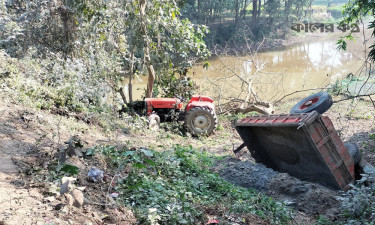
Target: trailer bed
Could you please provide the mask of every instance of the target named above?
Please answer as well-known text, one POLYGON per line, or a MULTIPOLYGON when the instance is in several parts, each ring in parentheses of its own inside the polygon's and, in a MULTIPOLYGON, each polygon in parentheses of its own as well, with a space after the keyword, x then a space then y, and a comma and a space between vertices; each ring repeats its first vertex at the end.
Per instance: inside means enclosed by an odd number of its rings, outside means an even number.
POLYGON ((349 184, 354 181, 354 162, 348 151, 344 146, 335 129, 330 119, 315 112, 303 114, 278 115, 247 117, 236 122, 236 129, 247 147, 257 162, 264 164, 268 167, 281 172, 285 172, 300 179, 319 183, 332 188, 345 190, 349 189, 349 184))

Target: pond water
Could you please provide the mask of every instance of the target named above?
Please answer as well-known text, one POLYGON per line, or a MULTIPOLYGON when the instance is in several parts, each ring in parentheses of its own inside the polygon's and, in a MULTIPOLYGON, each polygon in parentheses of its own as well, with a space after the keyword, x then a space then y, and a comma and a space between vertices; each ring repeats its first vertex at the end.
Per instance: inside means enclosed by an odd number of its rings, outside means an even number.
MULTIPOLYGON (((363 64, 364 49, 362 37, 357 37, 357 40, 348 42, 347 51, 337 50, 337 45, 338 35, 332 35, 329 37, 317 37, 315 40, 293 46, 273 49, 261 52, 239 56, 226 56, 216 57, 208 61, 210 66, 204 70, 203 66, 203 62, 198 64, 190 70, 188 75, 200 86, 199 93, 209 95, 215 98, 221 97, 222 98, 244 97, 248 91, 248 85, 242 81, 251 82, 254 93, 255 92, 260 100, 274 102, 286 95, 299 91, 326 87, 338 79, 346 76, 350 73, 356 74, 363 64)), ((135 97, 139 99, 144 92, 147 78, 142 76, 142 80, 139 79, 135 81, 135 97)), ((313 90, 305 92, 299 92, 290 96, 291 97, 305 96, 315 91, 313 90)))

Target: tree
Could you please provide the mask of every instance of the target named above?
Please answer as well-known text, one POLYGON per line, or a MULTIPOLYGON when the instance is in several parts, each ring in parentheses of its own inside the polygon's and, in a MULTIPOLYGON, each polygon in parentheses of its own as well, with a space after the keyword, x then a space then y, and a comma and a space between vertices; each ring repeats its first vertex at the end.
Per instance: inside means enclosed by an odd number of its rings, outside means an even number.
POLYGON ((257 8, 258 8, 257 4, 257 0, 253 0, 253 4, 252 17, 252 25, 254 26, 257 22, 257 15, 258 13, 257 8))
POLYGON ((150 55, 150 43, 148 34, 147 29, 148 25, 146 15, 146 1, 144 0, 140 0, 139 3, 139 14, 140 22, 141 34, 143 35, 145 44, 144 45, 144 57, 146 66, 149 74, 148 76, 148 80, 146 93, 146 97, 150 98, 151 96, 152 98, 155 75, 155 71, 153 67, 150 55))
POLYGON ((48 99, 57 98, 56 105, 60 106, 62 100, 71 98, 84 102, 89 107, 95 107, 101 104, 116 104, 119 92, 124 103, 128 103, 124 91, 124 78, 129 77, 129 98, 131 102, 131 84, 133 76, 143 74, 150 74, 147 97, 151 97, 155 77, 171 76, 190 67, 198 59, 210 55, 202 38, 208 32, 205 26, 195 25, 186 19, 181 19, 178 4, 173 0, 152 0, 130 1, 108 0, 77 0, 33 1, 19 0, 17 1, 0 1, 0 48, 4 49, 11 56, 35 62, 41 70, 37 72, 26 74, 41 86, 51 86, 54 92, 52 97, 46 94, 48 99), (109 96, 115 101, 108 101, 109 96), (66 95, 61 92, 67 90, 66 95))
POLYGON ((36 47, 37 51, 35 55, 45 55, 47 52, 62 53, 67 56, 73 52, 73 44, 75 40, 75 34, 76 28, 74 15, 69 4, 63 4, 63 1, 58 0, 56 1, 43 2, 41 1, 6 1, 4 5, 2 0, 1 5, 5 6, 4 13, 9 17, 0 24, 0 47, 7 49, 7 52, 13 56, 22 57, 28 52, 30 46, 36 47))
MULTIPOLYGON (((343 15, 346 17, 340 22, 340 26, 344 27, 346 28, 350 24, 354 22, 357 23, 361 21, 365 16, 369 15, 374 16, 375 14, 375 2, 368 0, 356 0, 350 1, 344 6, 343 15)), ((338 44, 338 48, 341 49, 346 50, 346 46, 347 44, 345 40, 354 40, 351 30, 349 34, 339 39, 338 44)), ((369 48, 370 50, 368 54, 369 59, 373 61, 375 60, 375 42, 369 48)), ((367 27, 372 30, 372 36, 375 36, 375 20, 372 20, 367 27)))
POLYGON ((192 66, 194 60, 207 57, 209 53, 203 40, 203 38, 207 30, 205 26, 192 24, 188 19, 181 19, 179 9, 177 3, 173 0, 155 0, 149 1, 141 0, 138 5, 129 5, 129 12, 132 24, 134 24, 135 29, 141 31, 133 33, 131 36, 128 35, 129 42, 133 42, 141 37, 143 41, 139 42, 135 42, 138 49, 143 49, 144 62, 149 73, 148 78, 146 97, 151 97, 153 94, 154 81, 157 75, 162 76, 172 75, 178 71, 182 71, 192 66))
POLYGON ((239 27, 238 26, 239 18, 239 0, 235 0, 235 28, 239 27))
MULTIPOLYGON (((352 35, 353 30, 351 24, 352 23, 357 23, 361 22, 364 28, 363 18, 369 15, 374 16, 375 14, 375 2, 367 0, 356 0, 350 1, 344 6, 343 15, 346 17, 341 21, 339 26, 343 29, 350 30, 349 34, 345 36, 340 38, 337 43, 339 49, 346 50, 346 46, 347 44, 345 40, 353 40, 354 38, 352 35)), ((370 51, 368 53, 367 41, 370 39, 366 39, 364 30, 363 33, 365 39, 363 43, 364 47, 364 58, 362 67, 357 71, 356 70, 355 74, 351 73, 346 76, 351 78, 356 77, 363 77, 364 81, 359 84, 360 88, 356 92, 358 93, 351 93, 348 88, 346 91, 349 96, 350 97, 346 99, 351 99, 359 97, 363 97, 367 96, 375 106, 374 101, 371 96, 375 94, 369 89, 366 90, 365 86, 370 83, 374 76, 372 66, 373 68, 373 62, 375 59, 375 43, 373 42, 369 48, 370 51)), ((374 37, 375 35, 375 21, 372 16, 372 20, 367 27, 372 30, 371 36, 374 37)))

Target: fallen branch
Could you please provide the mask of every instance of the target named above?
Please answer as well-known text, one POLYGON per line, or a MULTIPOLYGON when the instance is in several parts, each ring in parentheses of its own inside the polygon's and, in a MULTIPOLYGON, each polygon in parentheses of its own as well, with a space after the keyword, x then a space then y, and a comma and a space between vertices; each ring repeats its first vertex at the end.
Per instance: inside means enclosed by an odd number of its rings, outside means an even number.
POLYGON ((251 105, 245 108, 237 108, 235 111, 236 115, 238 113, 243 113, 243 114, 251 112, 255 112, 254 111, 262 114, 267 115, 273 114, 274 110, 273 112, 273 107, 266 108, 262 108, 255 105, 251 105))
POLYGON ((362 95, 350 96, 344 99, 340 99, 340 100, 333 101, 333 103, 336 103, 344 101, 349 100, 356 98, 363 97, 369 97, 372 102, 375 108, 375 104, 371 97, 373 95, 375 95, 375 94, 365 94, 367 95, 362 95))
POLYGON ((250 103, 243 106, 244 101, 246 100, 235 98, 228 99, 228 102, 227 102, 221 106, 227 110, 221 112, 220 114, 232 113, 239 114, 237 113, 242 113, 257 112, 265 115, 269 115, 274 113, 274 108, 272 104, 265 102, 250 102, 250 103))
POLYGON ((309 91, 322 90, 326 90, 330 88, 314 88, 312 89, 306 89, 292 92, 292 93, 285 95, 274 103, 275 104, 279 103, 280 102, 287 97, 288 97, 297 93, 299 93, 309 91))

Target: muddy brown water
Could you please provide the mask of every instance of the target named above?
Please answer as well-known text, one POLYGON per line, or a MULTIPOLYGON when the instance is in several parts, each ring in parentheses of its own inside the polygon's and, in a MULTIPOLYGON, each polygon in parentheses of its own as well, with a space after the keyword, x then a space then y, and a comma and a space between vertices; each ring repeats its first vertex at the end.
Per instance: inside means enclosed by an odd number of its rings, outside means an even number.
MULTIPOLYGON (((297 91, 318 88, 323 88, 350 73, 356 73, 360 68, 363 63, 363 38, 357 34, 357 40, 348 42, 347 51, 341 51, 337 49, 337 41, 340 34, 333 35, 314 38, 308 42, 291 46, 272 49, 254 54, 248 54, 244 56, 228 56, 216 57, 208 61, 209 65, 208 69, 203 68, 203 62, 198 64, 189 70, 189 76, 200 86, 199 93, 211 96, 217 99, 238 96, 243 96, 247 91, 246 85, 242 85, 241 79, 250 80, 255 91, 262 101, 267 101, 274 102, 286 95, 297 91)), ((136 99, 140 99, 143 94, 146 87, 147 76, 140 76, 134 80, 134 95, 136 99)), ((297 97, 309 95, 313 91, 294 94, 290 97, 297 97)))

